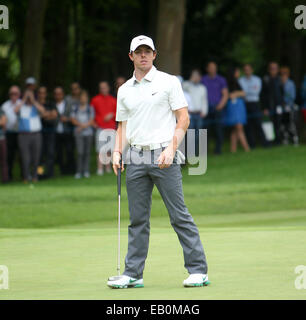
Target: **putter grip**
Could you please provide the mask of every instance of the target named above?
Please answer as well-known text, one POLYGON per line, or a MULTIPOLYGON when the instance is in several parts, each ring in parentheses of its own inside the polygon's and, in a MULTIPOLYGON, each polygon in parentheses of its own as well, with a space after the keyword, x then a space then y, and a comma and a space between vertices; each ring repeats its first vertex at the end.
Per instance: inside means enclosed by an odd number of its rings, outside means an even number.
POLYGON ((121 171, 122 161, 120 158, 120 168, 118 168, 117 183, 117 191, 118 195, 121 195, 121 171))

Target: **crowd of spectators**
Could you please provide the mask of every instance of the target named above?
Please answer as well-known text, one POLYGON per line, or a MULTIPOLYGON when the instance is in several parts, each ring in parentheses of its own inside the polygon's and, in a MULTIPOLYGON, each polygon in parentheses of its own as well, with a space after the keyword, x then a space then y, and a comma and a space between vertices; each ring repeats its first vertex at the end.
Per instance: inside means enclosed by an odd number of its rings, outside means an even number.
POLYGON ((110 164, 103 166, 99 160, 99 135, 102 129, 116 129, 116 100, 115 95, 120 85, 125 82, 125 78, 119 76, 115 83, 115 93, 111 96, 111 89, 108 81, 101 81, 98 88, 100 92, 90 100, 87 91, 82 88, 78 82, 72 82, 70 93, 66 95, 62 86, 56 86, 50 94, 45 86, 36 87, 36 81, 32 76, 26 79, 24 92, 22 94, 19 87, 15 85, 9 88, 9 99, 3 103, 0 109, 0 160, 2 175, 2 182, 6 183, 13 180, 14 166, 16 159, 20 165, 23 183, 36 182, 41 179, 46 179, 54 177, 55 173, 54 167, 58 164, 60 175, 73 175, 77 179, 90 177, 90 158, 92 145, 96 140, 97 164, 97 175, 111 172, 110 164))
MULTIPOLYGON (((181 81, 187 99, 190 118, 190 129, 196 129, 196 141, 198 141, 199 129, 208 129, 208 132, 214 133, 215 142, 214 153, 220 155, 222 151, 224 128, 228 127, 230 131, 230 151, 236 153, 238 142, 247 153, 259 143, 264 147, 291 143, 296 146, 300 145, 296 123, 298 112, 301 107, 305 112, 306 102, 306 75, 301 87, 302 104, 299 108, 296 103, 296 85, 290 78, 290 70, 287 66, 280 67, 275 61, 269 62, 267 74, 262 78, 253 74, 252 64, 244 64, 243 69, 244 76, 240 76, 240 67, 230 67, 225 78, 218 74, 218 64, 211 60, 206 67, 206 74, 202 75, 199 69, 192 69, 189 80, 181 81)), ((209 135, 209 140, 213 135, 209 135)))
MULTIPOLYGON (((25 88, 22 93, 18 86, 14 85, 9 88, 9 99, 0 107, 0 160, 2 179, 4 183, 13 180, 14 164, 17 159, 21 169, 22 180, 26 183, 51 178, 55 175, 55 164, 58 164, 60 175, 73 175, 77 179, 90 177, 90 160, 91 150, 94 145, 97 156, 96 172, 98 176, 111 172, 111 164, 103 165, 99 158, 100 145, 99 136, 103 129, 116 129, 116 94, 119 87, 127 80, 121 76, 116 79, 112 93, 108 81, 101 81, 98 86, 99 93, 90 99, 87 91, 82 88, 78 82, 73 82, 70 87, 70 93, 66 95, 62 86, 56 86, 51 93, 45 86, 37 87, 36 80, 32 77, 26 79, 25 88)), ((180 77, 188 105, 190 120, 189 129, 195 129, 195 151, 198 156, 199 129, 208 129, 210 139, 215 138, 214 154, 221 154, 224 137, 224 128, 230 128, 230 152, 236 152, 239 142, 247 153, 259 143, 264 147, 291 143, 298 147, 299 141, 296 123, 297 111, 302 108, 306 122, 306 75, 301 86, 301 106, 296 106, 296 85, 290 78, 290 69, 285 66, 281 67, 275 62, 269 62, 267 74, 262 78, 253 74, 252 64, 244 64, 242 77, 239 67, 230 67, 225 77, 218 74, 218 64, 211 60, 206 67, 206 74, 202 75, 200 69, 191 70, 190 77, 186 82, 180 77)))

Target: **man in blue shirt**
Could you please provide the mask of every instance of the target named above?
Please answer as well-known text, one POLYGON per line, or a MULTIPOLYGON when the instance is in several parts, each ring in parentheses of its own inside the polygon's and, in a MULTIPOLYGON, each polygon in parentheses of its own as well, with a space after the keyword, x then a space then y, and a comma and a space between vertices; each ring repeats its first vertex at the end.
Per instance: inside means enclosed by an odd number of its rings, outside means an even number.
POLYGON ((262 115, 259 104, 260 98, 260 94, 262 86, 262 80, 257 76, 253 75, 253 69, 251 64, 245 64, 243 68, 245 75, 239 79, 239 83, 245 93, 245 101, 247 112, 247 123, 245 127, 247 139, 250 147, 255 149, 256 141, 257 136, 260 140, 262 145, 265 146, 268 144, 266 139, 261 125, 262 119, 262 115))
POLYGON ((207 65, 207 75, 203 76, 201 81, 207 89, 208 99, 209 108, 207 117, 205 119, 205 127, 209 129, 211 128, 214 130, 216 138, 215 154, 221 154, 223 138, 222 112, 222 111, 226 104, 228 99, 228 90, 226 80, 221 76, 217 74, 217 65, 214 61, 210 61, 207 65))

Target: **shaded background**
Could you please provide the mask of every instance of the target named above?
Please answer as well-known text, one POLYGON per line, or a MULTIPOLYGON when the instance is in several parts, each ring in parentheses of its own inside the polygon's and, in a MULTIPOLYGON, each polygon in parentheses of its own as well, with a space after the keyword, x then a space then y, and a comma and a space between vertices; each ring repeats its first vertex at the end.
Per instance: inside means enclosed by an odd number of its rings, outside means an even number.
POLYGON ((306 30, 295 30, 294 25, 295 16, 294 9, 302 1, 294 0, 151 0, 144 1, 137 0, 7 0, 1 2, 9 8, 10 19, 9 30, 0 30, 0 98, 5 101, 8 87, 14 83, 22 84, 26 76, 33 76, 50 89, 59 84, 68 89, 70 82, 77 80, 93 94, 97 92, 97 84, 102 78, 112 82, 117 75, 130 76, 133 66, 129 63, 127 55, 131 38, 139 34, 145 34, 154 37, 159 54, 156 65, 165 71, 187 77, 191 68, 199 67, 204 71, 205 63, 210 59, 215 59, 220 65, 220 72, 224 73, 229 65, 249 62, 254 65, 256 74, 264 74, 268 60, 275 60, 282 64, 290 65, 292 76, 299 89, 306 67, 302 54, 306 47, 306 30))

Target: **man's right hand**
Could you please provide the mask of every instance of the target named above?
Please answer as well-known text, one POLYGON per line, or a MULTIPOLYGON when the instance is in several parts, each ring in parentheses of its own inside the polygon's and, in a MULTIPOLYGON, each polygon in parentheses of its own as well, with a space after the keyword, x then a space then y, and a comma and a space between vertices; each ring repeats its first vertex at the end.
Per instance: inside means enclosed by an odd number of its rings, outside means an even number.
MULTIPOLYGON (((118 175, 118 170, 120 167, 121 153, 117 151, 114 151, 113 154, 113 169, 116 175, 118 175)), ((125 171, 124 170, 124 164, 122 160, 121 168, 121 172, 125 171)))

